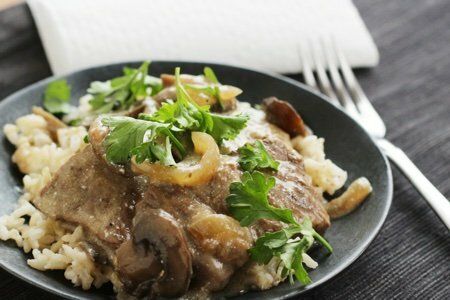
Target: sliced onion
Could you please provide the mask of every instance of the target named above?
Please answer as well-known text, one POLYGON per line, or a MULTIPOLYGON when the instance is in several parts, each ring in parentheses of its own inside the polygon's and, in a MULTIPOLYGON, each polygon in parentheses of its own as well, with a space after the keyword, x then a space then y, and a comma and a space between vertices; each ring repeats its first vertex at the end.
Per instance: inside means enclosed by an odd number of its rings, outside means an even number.
POLYGON ((360 177, 351 183, 347 190, 340 196, 332 200, 326 204, 326 208, 328 213, 332 219, 336 219, 346 215, 350 213, 356 209, 367 197, 372 191, 372 187, 368 179, 364 177, 360 177))
POLYGON ((153 163, 145 162, 141 164, 137 164, 134 156, 132 159, 132 169, 135 173, 148 176, 150 181, 156 183, 162 183, 175 184, 183 186, 197 186, 209 182, 216 173, 220 163, 220 156, 219 149, 214 139, 208 134, 201 132, 192 132, 191 137, 194 145, 195 153, 201 155, 201 158, 197 164, 191 165, 184 164, 181 162, 175 166, 165 166, 159 163, 153 163))
POLYGON ((242 90, 236 87, 228 85, 221 85, 220 87, 219 85, 220 97, 223 100, 229 100, 234 99, 243 92, 242 90))

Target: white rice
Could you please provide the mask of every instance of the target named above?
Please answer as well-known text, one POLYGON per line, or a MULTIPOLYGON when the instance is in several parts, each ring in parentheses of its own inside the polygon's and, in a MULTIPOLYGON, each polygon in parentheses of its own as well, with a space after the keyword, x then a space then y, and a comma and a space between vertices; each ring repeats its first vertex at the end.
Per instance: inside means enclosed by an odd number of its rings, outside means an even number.
MULTIPOLYGON (((47 122, 41 116, 30 114, 17 119, 15 124, 6 124, 3 129, 8 140, 17 147, 12 157, 12 161, 17 164, 21 172, 26 174, 23 179, 24 193, 19 199, 17 209, 10 214, 0 217, 0 240, 12 240, 27 253, 31 252, 32 258, 27 261, 30 266, 41 271, 54 270, 65 270, 64 276, 76 286, 80 286, 84 289, 89 289, 92 285, 99 287, 106 282, 111 281, 119 284, 115 274, 110 269, 95 263, 93 259, 81 247, 79 242, 83 240, 83 233, 80 225, 73 232, 63 228, 59 222, 47 217, 32 205, 33 200, 50 180, 55 172, 76 152, 85 146, 83 139, 87 133, 85 127, 70 127, 57 130, 57 144, 53 141, 47 128, 47 122)), ((313 184, 324 192, 331 194, 343 186, 347 178, 347 173, 325 157, 324 146, 324 139, 313 135, 305 137, 296 137, 291 141, 294 148, 304 157, 305 169, 308 175, 312 177, 313 184)), ((268 289, 282 280, 279 268, 279 261, 274 260, 269 265, 263 266, 256 265, 251 271, 259 283, 259 288, 268 289)), ((315 268, 318 264, 305 253, 303 260, 308 267, 315 268)), ((87 103, 87 97, 80 102, 83 109, 83 103, 87 103)))
POLYGON ((59 222, 47 217, 31 204, 40 191, 51 179, 53 174, 77 151, 86 145, 82 140, 87 133, 85 127, 71 127, 59 129, 57 133, 57 144, 53 141, 47 128, 47 122, 41 116, 30 114, 17 119, 15 124, 6 124, 3 129, 7 138, 17 148, 12 158, 22 172, 26 174, 23 179, 24 193, 18 200, 18 207, 11 214, 0 217, 0 240, 12 240, 28 254, 31 250, 32 258, 26 262, 32 267, 41 271, 50 270, 65 270, 64 276, 76 286, 80 286, 84 289, 88 289, 93 285, 98 288, 104 283, 109 281, 110 271, 96 264, 92 258, 80 247, 79 241, 83 240, 83 233, 80 225, 72 232, 62 227, 59 222))
POLYGON ((301 136, 295 137, 291 142, 294 148, 304 157, 305 171, 312 179, 313 184, 324 192, 326 192, 331 195, 335 193, 335 191, 343 187, 347 179, 347 172, 339 167, 330 160, 325 158, 324 143, 325 142, 323 138, 319 138, 313 134, 305 137, 301 136))

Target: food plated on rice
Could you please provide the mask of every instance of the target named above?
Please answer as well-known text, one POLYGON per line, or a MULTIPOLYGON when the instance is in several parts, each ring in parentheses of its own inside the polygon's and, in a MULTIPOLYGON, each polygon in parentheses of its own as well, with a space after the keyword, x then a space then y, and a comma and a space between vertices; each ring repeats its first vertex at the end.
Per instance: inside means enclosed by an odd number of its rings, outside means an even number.
POLYGON ((247 291, 268 289, 286 280, 310 283, 308 271, 317 267, 317 263, 308 253, 315 244, 332 254, 332 248, 322 235, 330 225, 330 219, 342 217, 356 208, 371 191, 371 184, 363 177, 352 182, 345 191, 341 190, 347 180, 347 173, 326 157, 323 138, 317 137, 303 122, 302 118, 288 102, 272 97, 265 99, 256 107, 236 99, 242 91, 237 87, 221 84, 212 70, 206 67, 203 75, 180 74, 180 70, 156 78, 148 75, 148 62, 136 69, 125 68, 123 75, 104 82, 93 82, 77 107, 70 106, 70 88, 64 80, 54 81, 47 87, 42 108, 34 107, 31 114, 18 118, 15 123, 4 126, 4 132, 10 142, 17 147, 11 159, 25 175, 23 179, 24 191, 14 212, 0 218, 0 239, 13 241, 33 256, 27 261, 31 267, 41 270, 63 270, 66 278, 85 289, 111 282, 119 297, 178 297, 207 298, 211 293, 221 291, 231 295, 247 291))

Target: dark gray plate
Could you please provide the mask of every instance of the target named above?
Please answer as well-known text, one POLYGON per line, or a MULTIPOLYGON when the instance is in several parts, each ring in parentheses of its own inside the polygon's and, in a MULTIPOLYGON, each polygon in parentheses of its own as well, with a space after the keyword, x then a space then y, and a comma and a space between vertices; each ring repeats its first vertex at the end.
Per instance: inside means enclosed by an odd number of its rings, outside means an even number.
MULTIPOLYGON (((349 182, 360 176, 366 176, 373 185, 373 193, 355 212, 334 222, 325 235, 334 248, 334 253, 328 257, 321 255, 320 251, 315 255, 319 260, 319 267, 310 273, 313 283, 305 287, 285 283, 275 288, 266 291, 249 293, 239 297, 249 299, 282 299, 298 294, 315 287, 335 276, 360 256, 377 234, 386 218, 392 200, 392 181, 390 168, 385 158, 365 131, 343 112, 326 101, 323 97, 297 82, 285 77, 224 65, 207 64, 212 67, 222 82, 240 87, 244 90, 240 100, 258 103, 264 98, 273 95, 291 102, 318 136, 324 137, 327 156, 349 173, 349 182)), ((82 298, 97 299, 114 296, 110 286, 88 292, 73 287, 71 283, 64 279, 62 272, 51 271, 41 272, 27 266, 26 262, 27 256, 11 242, 0 242, 0 266, 21 279, 55 294, 69 298, 82 298)), ((20 190, 22 176, 9 160, 14 149, 6 140, 2 132, 0 136, 2 147, 0 154, 0 215, 8 214, 14 209, 20 190)), ((31 105, 41 105, 43 91, 48 83, 56 78, 48 78, 15 93, 0 103, 0 127, 7 123, 13 122, 17 117, 30 113, 31 105)), ((72 87, 72 93, 74 101, 84 94, 90 82, 96 80, 106 80, 121 73, 122 67, 126 65, 135 66, 136 62, 128 64, 117 64, 89 69, 64 76, 72 87)), ((150 69, 152 74, 173 73, 175 66, 180 66, 185 73, 200 74, 206 64, 200 63, 172 62, 153 62, 150 69)))

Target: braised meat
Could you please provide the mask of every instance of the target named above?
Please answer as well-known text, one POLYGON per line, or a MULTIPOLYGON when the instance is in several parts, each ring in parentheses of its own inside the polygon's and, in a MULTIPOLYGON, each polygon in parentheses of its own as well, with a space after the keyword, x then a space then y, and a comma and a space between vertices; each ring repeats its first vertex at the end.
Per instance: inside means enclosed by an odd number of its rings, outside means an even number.
MULTIPOLYGON (((253 115, 249 124, 235 141, 222 146, 218 171, 208 183, 189 187, 149 180, 132 172, 128 165, 121 169, 106 160, 102 142, 107 133, 98 121, 93 124, 90 131, 91 144, 71 158, 57 173, 34 203, 44 213, 69 225, 83 225, 87 242, 100 251, 119 278, 122 285, 118 287, 120 293, 137 297, 156 296, 174 297, 183 295, 189 289, 199 293, 219 291, 225 288, 236 273, 245 274, 253 272, 256 264, 249 262, 248 250, 252 247, 256 238, 267 232, 281 229, 283 224, 273 221, 260 221, 250 227, 243 227, 229 215, 226 201, 231 183, 239 180, 242 174, 238 161, 237 148, 243 143, 261 140, 267 150, 280 164, 278 172, 265 172, 276 177, 277 183, 269 195, 269 202, 276 207, 289 208, 299 223, 307 216, 318 231, 323 232, 330 224, 329 217, 323 206, 320 194, 312 185, 311 180, 305 173, 302 157, 291 147, 288 134, 268 122, 263 113, 247 107, 248 112, 253 115)), ((295 133, 302 126, 297 123, 295 133)), ((242 289, 250 284, 242 282, 242 289)), ((269 112, 267 118, 273 118, 269 112)), ((253 281, 250 285, 259 285, 253 281)))
POLYGON ((122 242, 130 238, 130 226, 134 213, 134 209, 138 196, 138 191, 135 179, 127 179, 116 175, 96 156, 89 144, 80 152, 76 154, 65 164, 60 168, 51 181, 41 192, 41 196, 34 201, 35 206, 52 218, 60 219, 70 224, 80 225, 100 243, 115 250, 122 242))

